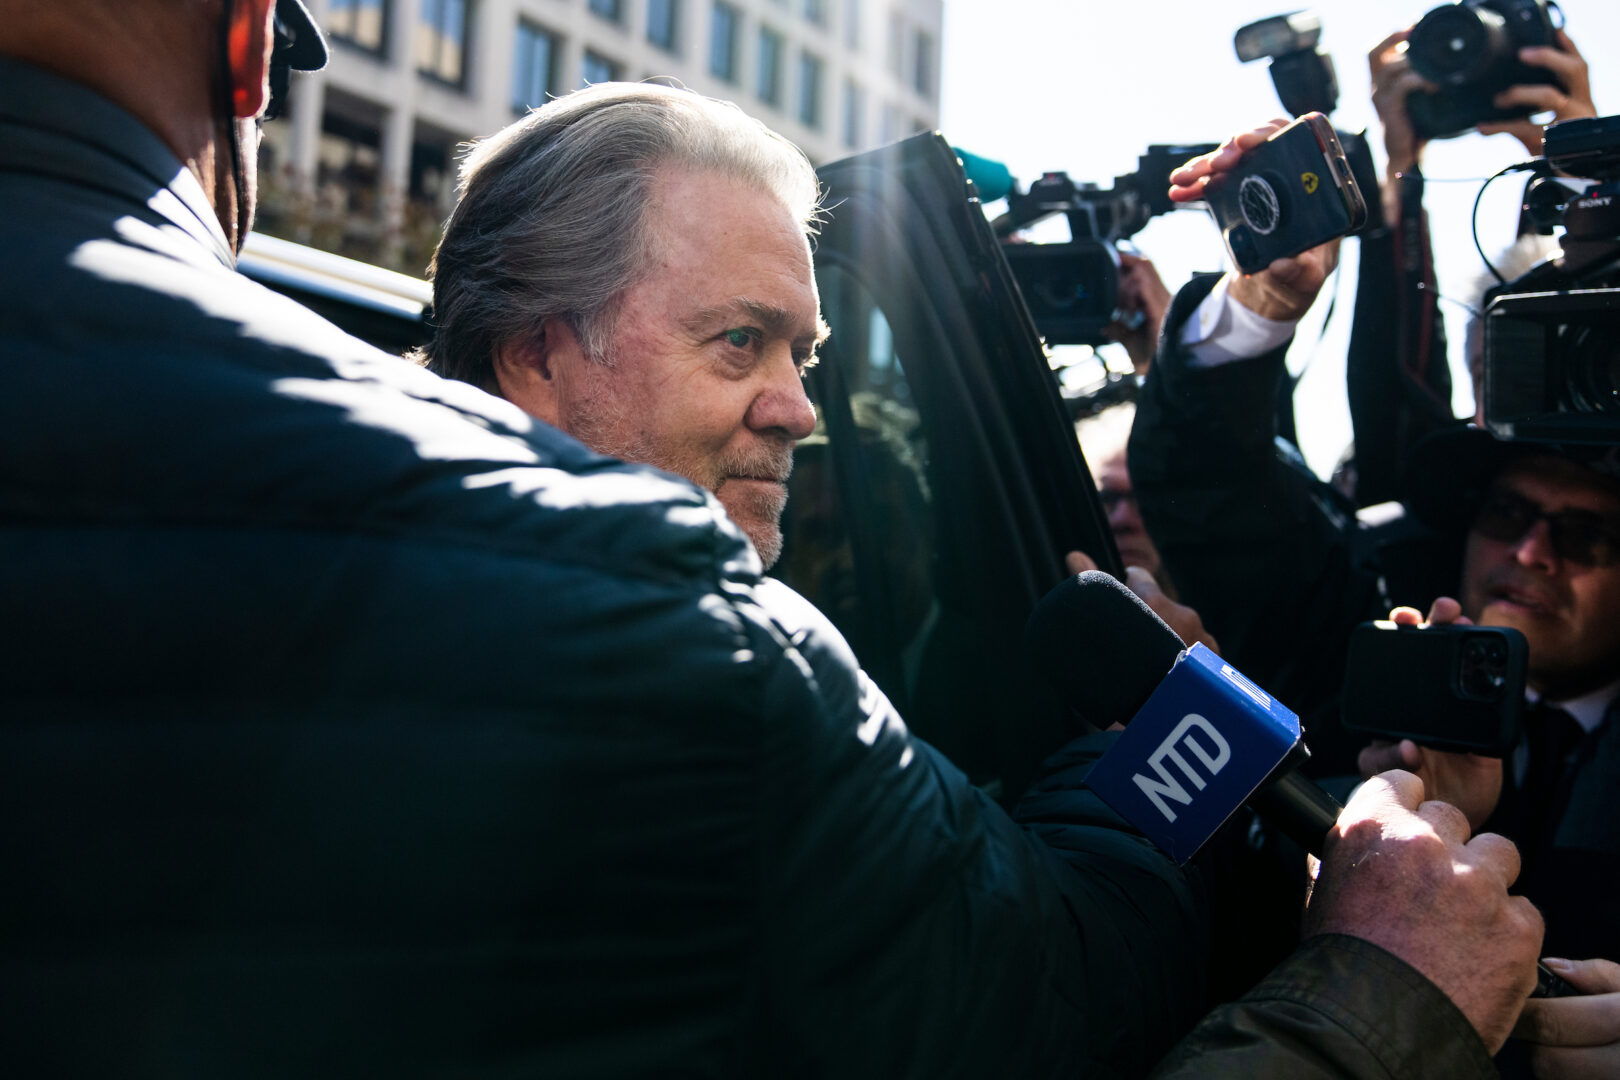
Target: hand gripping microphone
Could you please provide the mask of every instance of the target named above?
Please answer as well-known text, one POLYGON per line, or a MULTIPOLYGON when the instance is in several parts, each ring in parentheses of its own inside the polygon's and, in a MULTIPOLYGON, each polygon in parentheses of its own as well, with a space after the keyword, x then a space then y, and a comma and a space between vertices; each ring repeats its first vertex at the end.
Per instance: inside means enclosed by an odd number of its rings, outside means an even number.
POLYGON ((1199 643, 1190 648, 1123 583, 1095 570, 1067 580, 1039 602, 1026 625, 1024 645, 1065 702, 1096 726, 1127 725, 1118 742, 1093 766, 1086 785, 1177 862, 1184 864, 1240 805, 1247 802, 1308 851, 1318 854, 1342 807, 1330 795, 1292 769, 1308 758, 1297 716, 1199 643))

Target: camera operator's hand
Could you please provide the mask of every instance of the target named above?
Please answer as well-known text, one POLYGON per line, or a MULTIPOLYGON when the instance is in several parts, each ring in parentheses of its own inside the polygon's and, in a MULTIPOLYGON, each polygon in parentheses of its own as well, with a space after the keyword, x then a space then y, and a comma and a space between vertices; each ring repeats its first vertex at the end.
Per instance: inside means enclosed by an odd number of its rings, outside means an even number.
MULTIPOLYGON (((1314 301, 1327 277, 1337 265, 1340 240, 1336 239, 1293 257, 1274 260, 1264 271, 1250 275, 1228 275, 1228 294, 1254 313, 1277 322, 1293 322, 1302 317, 1314 301)), ((1291 121, 1278 119, 1229 138, 1217 150, 1193 159, 1170 174, 1170 200, 1180 203, 1200 200, 1211 179, 1236 167, 1244 154, 1258 146, 1291 121)))
POLYGON ((1437 88, 1417 73, 1409 63, 1405 46, 1410 33, 1409 28, 1391 34, 1370 51, 1368 58, 1372 90, 1371 99, 1383 129, 1387 159, 1386 176, 1391 179, 1418 166, 1426 141, 1417 136, 1408 112, 1406 102, 1409 95, 1415 92, 1432 92, 1437 88))
POLYGON ((1136 374, 1145 375, 1151 364, 1164 318, 1172 298, 1151 260, 1121 251, 1116 319, 1103 327, 1104 335, 1125 346, 1136 374))
POLYGON ((1532 1000, 1525 1004, 1513 1035, 1535 1044, 1531 1057, 1533 1070, 1538 1080, 1602 1080, 1620 1075, 1620 965, 1604 959, 1573 961, 1549 958, 1542 962, 1585 995, 1532 1000))
MULTIPOLYGON (((1499 108, 1520 106, 1532 108, 1538 112, 1552 111, 1557 121, 1598 116, 1592 96, 1588 64, 1566 32, 1561 29, 1556 32, 1557 47, 1545 46, 1526 47, 1520 50, 1519 59, 1526 64, 1548 69, 1556 76, 1560 85, 1534 84, 1513 86, 1499 93, 1492 101, 1499 108)), ((1531 156, 1538 156, 1542 153, 1543 126, 1526 119, 1479 124, 1478 130, 1484 134, 1509 133, 1519 139, 1531 156)))
MULTIPOLYGON (((1358 769, 1364 778, 1393 769, 1402 769, 1415 773, 1424 783, 1429 797, 1451 803, 1463 812, 1471 828, 1477 829, 1493 812, 1500 798, 1504 780, 1504 762, 1500 759, 1471 754, 1442 751, 1424 747, 1408 739, 1393 743, 1377 739, 1358 754, 1358 769)), ((1440 597, 1432 606, 1427 624, 1415 608, 1401 607, 1391 611, 1390 620, 1400 625, 1472 625, 1471 620, 1462 616, 1460 604, 1452 598, 1440 597)))
POLYGON ((1442 802, 1424 800, 1423 782, 1408 772, 1394 771, 1372 778, 1354 793, 1327 839, 1320 871, 1305 916, 1305 934, 1343 933, 1369 940, 1410 964, 1448 995, 1473 1025, 1491 1054, 1501 1048, 1536 981, 1535 965, 1544 930, 1540 915, 1527 899, 1507 895, 1520 870, 1519 852, 1509 840, 1491 833, 1472 837, 1459 810, 1442 802))

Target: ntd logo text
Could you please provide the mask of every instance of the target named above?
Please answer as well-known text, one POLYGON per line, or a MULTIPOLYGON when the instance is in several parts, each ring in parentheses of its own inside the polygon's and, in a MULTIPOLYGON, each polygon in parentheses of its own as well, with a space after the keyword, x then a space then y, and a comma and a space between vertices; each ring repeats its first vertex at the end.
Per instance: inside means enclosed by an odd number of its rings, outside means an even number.
POLYGON ((1192 796, 1183 784, 1183 779, 1198 792, 1206 787, 1206 777, 1213 777, 1231 760, 1231 751, 1228 742, 1208 720, 1197 714, 1187 714, 1148 758, 1147 764, 1157 776, 1156 780, 1140 773, 1133 775, 1132 780, 1169 822, 1174 822, 1178 814, 1165 802, 1167 798, 1183 805, 1191 804, 1192 796), (1188 760, 1189 756, 1202 766, 1201 771, 1188 760), (1180 772, 1179 777, 1171 772, 1171 763, 1180 772))

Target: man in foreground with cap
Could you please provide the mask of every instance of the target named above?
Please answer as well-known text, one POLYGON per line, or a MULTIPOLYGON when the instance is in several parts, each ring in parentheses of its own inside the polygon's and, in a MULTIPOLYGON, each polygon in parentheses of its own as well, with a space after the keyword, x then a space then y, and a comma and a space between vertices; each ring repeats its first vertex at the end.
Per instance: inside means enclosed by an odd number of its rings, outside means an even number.
MULTIPOLYGON (((901 723, 818 612, 763 576, 758 556, 712 494, 672 475, 606 458, 491 396, 380 354, 231 269, 252 214, 253 132, 279 62, 319 63, 318 41, 292 0, 0 0, 0 588, 8 633, 0 658, 1 1062, 13 1076, 1140 1075, 1196 1014, 1203 928, 1198 882, 1120 824, 1065 773, 1046 778, 1044 811, 1019 826, 901 723)), ((1481 1076, 1529 987, 1540 923, 1507 892, 1518 858, 1500 837, 1478 836, 1407 774, 1391 774, 1348 808, 1327 851, 1311 937, 1254 998, 1212 1015, 1169 1067, 1178 1076, 1481 1076)), ((801 235, 790 280, 813 293, 801 235)), ((724 326, 711 344, 743 351, 754 339, 724 326)))

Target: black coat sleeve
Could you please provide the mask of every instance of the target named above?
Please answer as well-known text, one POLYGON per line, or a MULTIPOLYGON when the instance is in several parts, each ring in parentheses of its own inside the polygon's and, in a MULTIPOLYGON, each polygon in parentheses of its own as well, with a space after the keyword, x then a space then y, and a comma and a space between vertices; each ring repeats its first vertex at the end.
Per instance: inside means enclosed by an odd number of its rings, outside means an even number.
POLYGON ((1207 278, 1188 283, 1173 303, 1159 353, 1143 387, 1129 446, 1129 466, 1143 519, 1184 602, 1197 609, 1222 646, 1226 658, 1310 722, 1319 715, 1311 746, 1323 771, 1343 771, 1349 748, 1331 745, 1331 704, 1338 695, 1348 634, 1358 622, 1383 615, 1377 574, 1357 562, 1350 538, 1355 524, 1351 508, 1276 439, 1274 408, 1276 386, 1285 373, 1285 346, 1256 358, 1195 370, 1179 341, 1179 330, 1214 284, 1207 278))

